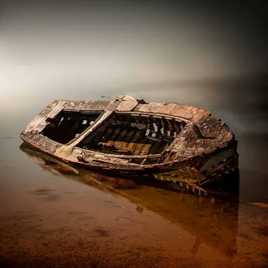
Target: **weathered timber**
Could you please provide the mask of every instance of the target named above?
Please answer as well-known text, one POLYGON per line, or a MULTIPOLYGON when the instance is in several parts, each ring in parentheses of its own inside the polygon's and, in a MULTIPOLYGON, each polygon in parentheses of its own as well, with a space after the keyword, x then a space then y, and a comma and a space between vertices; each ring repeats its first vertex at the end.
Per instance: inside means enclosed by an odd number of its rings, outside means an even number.
POLYGON ((62 100, 54 101, 32 120, 21 134, 22 140, 39 150, 69 163, 121 174, 131 174, 144 173, 153 175, 157 179, 172 182, 194 192, 202 193, 205 185, 224 177, 229 172, 238 168, 235 136, 228 126, 208 111, 202 108, 171 103, 150 103, 127 96, 116 98, 109 102, 85 101, 74 101, 62 100))

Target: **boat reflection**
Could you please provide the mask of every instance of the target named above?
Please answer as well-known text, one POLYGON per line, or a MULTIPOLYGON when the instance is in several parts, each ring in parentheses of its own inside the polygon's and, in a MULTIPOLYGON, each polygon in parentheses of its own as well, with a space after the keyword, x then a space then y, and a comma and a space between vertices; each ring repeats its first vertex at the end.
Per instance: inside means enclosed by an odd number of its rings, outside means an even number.
POLYGON ((23 143, 19 148, 38 164, 41 168, 54 174, 62 176, 76 180, 103 191, 122 196, 137 206, 137 211, 141 213, 146 209, 154 212, 171 222, 178 225, 194 237, 193 242, 192 251, 193 255, 197 254, 200 246, 204 243, 216 248, 225 255, 231 258, 236 255, 237 251, 238 215, 238 202, 233 199, 218 199, 200 196, 195 196, 180 192, 170 191, 163 189, 161 184, 150 181, 150 179, 141 177, 133 179, 127 179, 109 176, 80 168, 74 167, 62 162, 43 153, 34 150, 23 143))

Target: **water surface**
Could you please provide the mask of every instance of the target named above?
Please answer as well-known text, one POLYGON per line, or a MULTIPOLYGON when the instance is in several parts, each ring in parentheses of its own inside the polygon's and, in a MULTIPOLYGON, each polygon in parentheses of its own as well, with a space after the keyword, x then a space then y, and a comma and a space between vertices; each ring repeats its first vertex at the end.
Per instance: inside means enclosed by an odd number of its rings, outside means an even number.
POLYGON ((0 169, 0 263, 8 267, 48 267, 52 265, 56 267, 82 267, 86 265, 94 267, 255 267, 266 267, 268 263, 268 170, 267 149, 268 123, 267 118, 268 110, 266 93, 267 88, 267 79, 263 77, 244 79, 185 81, 171 81, 160 83, 139 84, 139 83, 100 85, 94 88, 84 85, 57 87, 49 85, 42 91, 32 88, 19 92, 0 92, 0 169), (151 101, 172 101, 206 107, 224 119, 236 133, 238 144, 240 173, 239 202, 200 197, 170 191, 153 186, 116 178, 111 178, 91 172, 81 170, 77 171, 53 163, 20 147, 19 133, 38 111, 54 98, 77 99, 99 99, 122 94, 128 94, 151 101))

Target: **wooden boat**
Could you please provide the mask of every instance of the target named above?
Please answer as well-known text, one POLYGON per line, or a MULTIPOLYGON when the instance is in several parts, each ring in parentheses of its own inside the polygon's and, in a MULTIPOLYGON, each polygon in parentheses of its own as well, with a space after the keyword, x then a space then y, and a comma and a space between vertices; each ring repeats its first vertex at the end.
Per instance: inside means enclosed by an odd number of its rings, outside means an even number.
POLYGON ((188 188, 192 191, 203 191, 203 185, 212 183, 220 178, 225 174, 235 171, 238 167, 235 136, 226 124, 206 110, 201 108, 171 103, 148 103, 143 100, 138 100, 129 96, 121 96, 110 101, 79 101, 57 100, 50 104, 33 119, 21 134, 22 140, 39 150, 68 163, 120 174, 136 175, 141 173, 151 175, 158 179, 175 183, 182 188, 188 188))

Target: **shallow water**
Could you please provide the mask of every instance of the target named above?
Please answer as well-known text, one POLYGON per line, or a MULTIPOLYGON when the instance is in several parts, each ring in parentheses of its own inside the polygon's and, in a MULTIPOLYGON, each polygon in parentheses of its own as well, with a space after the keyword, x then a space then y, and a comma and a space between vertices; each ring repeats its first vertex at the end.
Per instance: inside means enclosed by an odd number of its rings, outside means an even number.
POLYGON ((86 265, 96 267, 198 267, 266 267, 268 263, 268 164, 267 156, 268 114, 266 91, 268 87, 267 79, 262 77, 247 80, 164 82, 160 84, 135 84, 119 86, 99 87, 93 90, 78 86, 75 91, 68 88, 49 88, 41 92, 29 89, 20 94, 9 92, 1 92, 0 122, 1 126, 0 137, 0 203, 0 261, 1 267, 39 267, 62 266, 82 267, 86 265), (206 107, 224 119, 237 135, 238 143, 240 175, 239 202, 199 197, 167 190, 154 186, 117 178, 111 178, 82 170, 75 170, 54 163, 20 147, 19 133, 37 112, 54 98, 97 99, 122 94, 127 94, 143 98, 149 101, 172 101, 197 105, 206 107))

